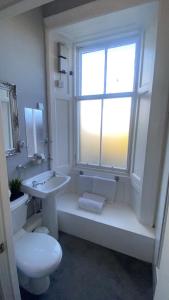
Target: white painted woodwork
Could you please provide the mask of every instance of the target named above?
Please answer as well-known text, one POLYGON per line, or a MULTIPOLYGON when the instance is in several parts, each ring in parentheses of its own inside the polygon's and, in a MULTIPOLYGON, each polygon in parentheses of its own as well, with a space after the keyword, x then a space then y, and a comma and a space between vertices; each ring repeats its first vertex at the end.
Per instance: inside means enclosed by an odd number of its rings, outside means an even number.
MULTIPOLYGON (((156 37, 158 17, 158 6, 157 2, 149 3, 145 5, 136 6, 125 10, 116 11, 118 9, 115 5, 111 9, 105 19, 99 11, 100 4, 98 3, 89 3, 86 7, 92 7, 96 5, 98 10, 94 13, 97 18, 90 19, 85 17, 85 10, 83 10, 84 15, 80 17, 79 10, 81 13, 82 7, 72 9, 75 14, 75 18, 70 23, 69 17, 70 10, 59 14, 54 27, 49 25, 48 20, 53 17, 46 18, 45 23, 50 26, 47 31, 48 39, 50 45, 47 46, 47 49, 51 47, 50 55, 53 56, 53 62, 55 59, 53 54, 52 43, 56 43, 57 40, 64 41, 71 39, 76 43, 80 42, 81 43, 101 37, 106 31, 106 37, 111 31, 111 36, 120 36, 132 32, 142 32, 143 37, 142 44, 142 55, 139 82, 139 95, 137 103, 137 112, 135 136, 135 147, 133 147, 133 156, 132 154, 133 163, 131 175, 131 183, 133 187, 132 196, 133 194, 132 201, 133 207, 141 221, 151 225, 153 224, 155 211, 155 200, 151 199, 152 203, 148 202, 142 205, 143 197, 142 190, 143 178, 145 170, 145 165, 149 120, 151 101, 151 94, 153 77, 154 63, 155 57, 156 37), (144 220, 144 212, 149 204, 153 209, 144 220), (109 13, 115 10, 115 13, 109 13)), ((58 97, 65 99, 67 98, 66 89, 65 85, 65 92, 53 86, 54 84, 53 77, 59 79, 56 70, 53 70, 53 76, 50 71, 51 84, 49 83, 51 91, 51 102, 58 97)), ((53 160, 55 150, 51 150, 51 156, 53 160)), ((105 7, 109 7, 110 2, 106 0, 105 7)), ((69 141, 73 141, 73 136, 70 131, 70 137, 69 141)), ((52 65, 52 59, 50 59, 49 65, 52 65)), ((123 3, 124 7, 128 4, 123 3)), ((71 160, 75 160, 73 156, 71 160)), ((76 128, 75 126, 74 131, 75 133, 76 128)))
POLYGON ((169 128, 168 130, 168 134, 166 146, 165 157, 163 167, 162 181, 161 184, 159 200, 157 216, 156 227, 156 236, 155 255, 155 264, 159 267, 160 264, 161 254, 163 243, 163 238, 166 222, 166 218, 168 209, 169 201, 169 128))
POLYGON ((47 60, 46 69, 47 67, 47 75, 48 109, 48 116, 50 132, 50 136, 49 140, 50 144, 50 150, 51 168, 57 172, 61 172, 68 173, 72 165, 71 143, 73 143, 70 139, 71 124, 70 119, 71 111, 71 107, 70 103, 72 100, 72 77, 68 74, 60 74, 58 71, 58 54, 57 43, 59 42, 65 44, 68 50, 68 72, 72 70, 72 43, 68 39, 61 35, 55 35, 50 32, 46 31, 46 38, 47 60), (63 83, 63 88, 58 88, 56 82, 57 80, 61 80, 63 83))
POLYGON ((55 137, 53 141, 53 155, 52 159, 53 169, 59 171, 68 171, 69 163, 69 111, 69 102, 64 100, 55 100, 53 108, 54 115, 55 129, 55 137))
MULTIPOLYGON (((134 189, 131 190, 130 181, 130 177, 121 177, 119 182, 117 184, 115 196, 113 200, 109 197, 111 192, 106 185, 101 187, 101 194, 107 198, 107 204, 102 214, 98 215, 78 209, 77 198, 86 191, 93 192, 93 182, 95 178, 90 170, 85 176, 80 176, 76 173, 71 173, 71 182, 68 189, 67 187, 66 196, 64 193, 59 199, 58 208, 59 224, 59 228, 67 233, 75 235, 115 250, 138 258, 152 263, 154 254, 154 230, 149 226, 144 225, 139 222, 136 214, 132 207, 132 203, 131 199, 134 189), (153 233, 153 240, 151 235, 150 233, 153 233)), ((106 174, 108 179, 112 178, 111 174, 106 174)), ((94 192, 100 193, 100 188, 94 192)))
POLYGON ((0 142, 1 140, 0 147, 0 186, 0 243, 4 243, 5 247, 5 251, 0 255, 0 264, 1 268, 0 275, 0 283, 4 298, 4 300, 10 300, 8 299, 16 300, 20 300, 20 294, 17 275, 13 243, 13 239, 12 224, 10 210, 8 180, 6 164, 5 152, 3 143, 2 120, 1 109, 0 111, 0 142))
POLYGON ((169 254, 168 256, 169 250, 169 215, 167 211, 167 215, 168 214, 166 221, 165 231, 163 247, 162 252, 160 267, 161 268, 157 269, 157 283, 155 293, 154 300, 168 300, 169 293, 168 291, 169 273, 169 254))
POLYGON ((154 241, 154 230, 139 223, 131 207, 126 203, 115 203, 113 204, 107 203, 101 215, 85 211, 78 208, 78 194, 67 193, 61 196, 57 201, 57 205, 59 228, 62 231, 85 239, 95 243, 117 251, 137 258, 146 261, 151 262, 153 261, 154 241))
POLYGON ((168 38, 169 34, 169 20, 168 22, 169 5, 168 1, 160 0, 159 5, 159 14, 157 36, 156 56, 155 61, 153 81, 152 89, 151 102, 149 123, 147 139, 148 141, 146 149, 146 153, 144 170, 142 190, 142 197, 140 213, 140 220, 146 224, 153 224, 154 222, 160 185, 161 179, 163 148, 164 141, 166 128, 166 122, 168 115, 168 97, 169 85, 168 81, 169 75, 168 60, 169 46, 169 42, 168 38))
POLYGON ((134 190, 132 193, 132 197, 133 207, 137 215, 141 222, 152 226, 154 222, 155 213, 156 205, 156 199, 152 197, 150 201, 145 202, 143 198, 145 195, 143 194, 144 188, 146 183, 144 179, 146 170, 146 165, 147 149, 149 142, 148 135, 149 131, 149 127, 150 109, 154 105, 152 97, 152 87, 154 72, 155 55, 156 47, 157 30, 158 14, 158 6, 156 6, 156 11, 154 17, 151 22, 145 30, 143 36, 142 45, 142 49, 140 65, 139 84, 138 90, 137 109, 136 114, 135 137, 135 144, 133 150, 133 163, 131 175, 131 182, 134 190), (147 216, 145 215, 148 210, 147 216), (152 207, 151 211, 149 207, 152 207))

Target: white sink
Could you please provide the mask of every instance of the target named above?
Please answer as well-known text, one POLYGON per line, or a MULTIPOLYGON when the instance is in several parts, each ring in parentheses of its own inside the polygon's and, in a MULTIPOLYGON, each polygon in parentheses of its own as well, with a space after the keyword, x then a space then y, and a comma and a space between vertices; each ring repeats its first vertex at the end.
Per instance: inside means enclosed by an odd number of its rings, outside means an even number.
POLYGON ((50 196, 52 196, 60 190, 64 188, 66 184, 70 181, 71 177, 69 176, 64 175, 60 175, 52 171, 47 171, 38 175, 23 181, 22 184, 22 191, 31 195, 32 196, 40 198, 46 198, 50 196))

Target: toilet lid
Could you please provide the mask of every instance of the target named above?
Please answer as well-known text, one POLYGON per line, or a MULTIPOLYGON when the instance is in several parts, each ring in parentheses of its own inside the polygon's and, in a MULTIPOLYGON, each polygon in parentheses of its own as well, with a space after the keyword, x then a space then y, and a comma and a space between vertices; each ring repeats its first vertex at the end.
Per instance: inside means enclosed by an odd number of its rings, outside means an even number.
POLYGON ((51 273, 56 269, 60 262, 62 257, 62 250, 60 244, 52 237, 48 235, 41 233, 25 233, 22 237, 15 241, 15 248, 16 262, 17 266, 23 273, 29 277, 34 278, 38 278, 49 275, 51 273))

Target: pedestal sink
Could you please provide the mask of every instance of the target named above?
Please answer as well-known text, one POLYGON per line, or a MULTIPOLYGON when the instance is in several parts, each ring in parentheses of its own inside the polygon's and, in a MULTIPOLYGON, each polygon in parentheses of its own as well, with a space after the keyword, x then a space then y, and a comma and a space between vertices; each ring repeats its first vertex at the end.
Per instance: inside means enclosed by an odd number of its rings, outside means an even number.
POLYGON ((22 183, 22 188, 23 192, 30 194, 32 196, 39 198, 43 198, 43 199, 56 194, 59 190, 63 189, 65 186, 70 180, 70 176, 62 175, 55 173, 57 172, 51 171, 46 171, 26 180, 25 179, 22 183))
POLYGON ((39 174, 38 175, 23 181, 22 184, 22 191, 32 196, 43 199, 42 203, 43 207, 43 224, 48 227, 49 230, 52 235, 56 238, 58 238, 58 224, 57 219, 56 198, 56 194, 64 190, 64 189, 70 180, 71 178, 70 176, 62 175, 56 173, 50 170, 39 174))

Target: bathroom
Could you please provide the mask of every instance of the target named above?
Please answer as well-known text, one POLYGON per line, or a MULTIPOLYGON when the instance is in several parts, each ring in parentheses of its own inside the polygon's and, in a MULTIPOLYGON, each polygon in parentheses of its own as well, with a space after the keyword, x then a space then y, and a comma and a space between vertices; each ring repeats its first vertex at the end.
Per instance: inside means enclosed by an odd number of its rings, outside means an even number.
POLYGON ((166 60, 169 47, 167 37, 168 4, 164 1, 131 1, 97 0, 45 1, 18 1, 0 6, 0 100, 1 105, 0 124, 0 136, 1 140, 0 155, 1 163, 0 178, 0 203, 3 221, 0 227, 5 229, 0 238, 6 239, 9 251, 5 251, 4 242, 0 246, 0 264, 5 272, 12 273, 12 280, 6 275, 0 275, 0 296, 2 288, 4 299, 12 300, 27 299, 58 299, 135 300, 168 299, 160 296, 161 265, 163 261, 163 245, 165 245, 165 227, 167 223, 168 197, 167 165, 168 143, 167 135, 168 87, 168 70, 166 60))

